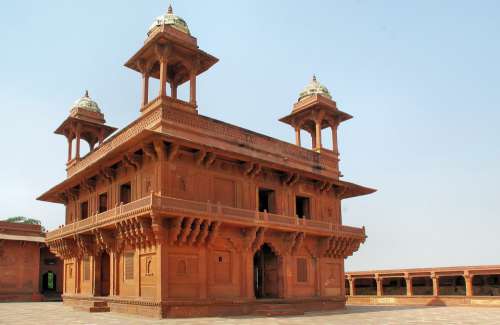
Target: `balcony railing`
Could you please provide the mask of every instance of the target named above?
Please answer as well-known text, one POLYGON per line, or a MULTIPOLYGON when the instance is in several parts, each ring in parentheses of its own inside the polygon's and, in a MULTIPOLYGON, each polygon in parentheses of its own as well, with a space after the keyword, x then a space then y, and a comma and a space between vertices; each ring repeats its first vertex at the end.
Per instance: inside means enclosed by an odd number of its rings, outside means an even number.
POLYGON ((126 219, 143 215, 147 215, 154 211, 167 216, 196 216, 202 218, 207 218, 235 224, 260 226, 277 227, 294 230, 318 232, 323 234, 334 233, 341 233, 346 236, 365 238, 365 228, 350 227, 318 220, 300 218, 226 206, 209 202, 203 202, 179 199, 152 194, 127 204, 120 205, 105 212, 93 215, 86 219, 75 222, 51 231, 47 235, 47 240, 52 240, 73 234, 86 232, 99 227, 107 226, 126 219))

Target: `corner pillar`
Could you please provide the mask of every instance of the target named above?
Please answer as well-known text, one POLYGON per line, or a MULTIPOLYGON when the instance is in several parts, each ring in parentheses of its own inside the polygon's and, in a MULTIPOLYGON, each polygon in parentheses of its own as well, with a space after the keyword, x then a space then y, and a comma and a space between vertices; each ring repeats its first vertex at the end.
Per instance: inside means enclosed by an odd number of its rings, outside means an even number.
POLYGON ((300 127, 295 127, 295 133, 296 145, 300 147, 301 146, 301 142, 300 127))
POLYGON ((142 106, 146 106, 148 104, 149 100, 149 78, 150 78, 148 70, 142 73, 143 79, 143 91, 142 106))
POLYGON ((79 159, 80 157, 80 153, 81 135, 81 128, 79 124, 76 129, 76 158, 79 159))
POLYGON ((68 162, 71 161, 72 157, 72 142, 74 138, 71 136, 70 136, 67 138, 68 142, 68 162))
POLYGON ((168 274, 165 256, 166 256, 165 237, 166 235, 165 230, 162 224, 162 219, 157 213, 152 213, 151 216, 152 225, 152 229, 155 239, 156 263, 154 271, 156 275, 156 292, 155 296, 157 301, 162 301, 166 299, 167 293, 167 280, 165 275, 168 274))
POLYGON ((190 104, 196 106, 196 70, 193 69, 190 74, 190 104))

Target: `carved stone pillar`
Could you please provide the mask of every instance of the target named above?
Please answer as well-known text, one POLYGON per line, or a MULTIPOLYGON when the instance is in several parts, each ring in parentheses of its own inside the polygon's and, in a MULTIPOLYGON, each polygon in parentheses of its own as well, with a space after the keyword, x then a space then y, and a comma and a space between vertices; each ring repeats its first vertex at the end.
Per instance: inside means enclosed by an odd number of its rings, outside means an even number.
POLYGON ((71 161, 72 157, 72 144, 73 138, 72 136, 68 136, 67 141, 68 139, 68 162, 71 161))
POLYGON ((348 278, 349 284, 350 294, 351 296, 355 296, 356 295, 355 284, 355 280, 357 279, 353 278, 348 278))
POLYGON ((176 83, 173 79, 170 84, 171 90, 171 97, 175 99, 177 99, 177 81, 176 83))
POLYGON ((315 148, 318 149, 322 148, 321 130, 321 123, 322 121, 318 119, 318 120, 315 121, 315 136, 316 134, 315 148))
POLYGON ((80 125, 78 125, 76 129, 76 159, 79 159, 80 157, 80 148, 81 136, 80 125))
POLYGON ((413 296, 413 284, 412 279, 409 275, 405 275, 406 287, 407 292, 407 296, 413 296))
POLYGON ((339 154, 338 141, 338 124, 333 124, 331 125, 332 139, 332 149, 335 154, 339 154))
POLYGON ((375 279, 376 283, 377 291, 377 296, 383 296, 383 279, 376 275, 375 279))
POLYGON ((431 278, 433 283, 433 296, 439 296, 439 278, 435 273, 431 274, 431 278))
POLYGON ((196 71, 193 69, 190 74, 190 104, 195 105, 196 105, 196 71))
POLYGON ((468 297, 472 297, 473 295, 473 275, 467 271, 464 272, 464 276, 466 291, 466 296, 468 297))
POLYGON ((167 96, 167 84, 168 78, 167 74, 168 62, 167 56, 163 52, 160 56, 160 88, 159 97, 163 97, 167 96))
POLYGON ((295 131, 296 145, 300 147, 301 145, 301 140, 300 127, 295 127, 295 131))
POLYGON ((142 73, 143 81, 143 91, 142 106, 146 106, 148 104, 149 100, 149 80, 150 76, 149 75, 149 71, 145 71, 142 73))

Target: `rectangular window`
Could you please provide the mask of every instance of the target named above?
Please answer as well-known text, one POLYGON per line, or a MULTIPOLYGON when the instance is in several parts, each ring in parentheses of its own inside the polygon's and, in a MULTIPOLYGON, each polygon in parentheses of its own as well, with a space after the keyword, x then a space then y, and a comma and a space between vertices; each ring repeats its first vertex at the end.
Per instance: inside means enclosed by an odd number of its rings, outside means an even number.
POLYGON ((310 219, 310 198, 306 197, 296 196, 296 215, 300 218, 310 219))
POLYGON ((259 211, 262 212, 265 210, 270 213, 276 213, 276 198, 275 191, 270 189, 260 188, 259 187, 258 194, 258 203, 259 211))
POLYGON ((102 213, 108 210, 108 195, 107 193, 103 193, 99 195, 99 209, 98 207, 99 213, 102 213))
POLYGON ((88 201, 87 201, 80 203, 80 213, 81 219, 85 219, 88 218, 89 214, 88 203, 88 201))
POLYGON ((86 281, 90 281, 90 260, 88 256, 85 256, 83 259, 83 280, 86 281))
POLYGON ((124 254, 124 276, 125 280, 133 280, 134 278, 134 252, 128 252, 124 254))
POLYGON ((125 183, 120 186, 120 202, 124 204, 130 203, 131 201, 131 183, 125 183))
POLYGON ((307 260, 304 258, 297 258, 297 282, 307 282, 308 275, 307 274, 307 260))

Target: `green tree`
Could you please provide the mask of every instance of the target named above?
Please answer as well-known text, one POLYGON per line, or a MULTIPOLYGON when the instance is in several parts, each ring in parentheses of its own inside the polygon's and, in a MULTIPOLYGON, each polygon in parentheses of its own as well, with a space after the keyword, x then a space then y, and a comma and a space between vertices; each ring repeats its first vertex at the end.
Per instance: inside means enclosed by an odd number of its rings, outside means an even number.
MULTIPOLYGON (((41 221, 36 219, 24 217, 22 216, 14 216, 16 217, 11 217, 4 220, 3 221, 15 223, 32 224, 37 225, 41 225, 41 221)), ((45 229, 42 225, 42 231, 45 231, 45 229)))

